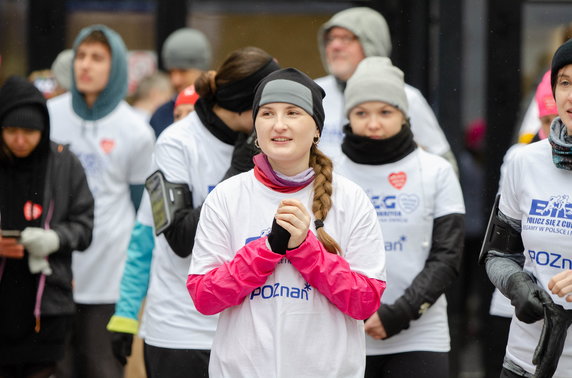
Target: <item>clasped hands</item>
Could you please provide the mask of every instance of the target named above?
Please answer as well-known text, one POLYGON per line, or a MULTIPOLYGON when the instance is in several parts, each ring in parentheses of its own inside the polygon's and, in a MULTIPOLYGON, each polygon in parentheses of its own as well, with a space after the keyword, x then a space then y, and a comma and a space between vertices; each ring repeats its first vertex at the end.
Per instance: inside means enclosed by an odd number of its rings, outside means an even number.
POLYGON ((268 241, 273 252, 281 254, 285 254, 286 250, 296 248, 302 244, 306 238, 309 228, 311 217, 304 205, 300 201, 293 199, 286 199, 281 201, 277 209, 272 226, 271 232, 268 237, 268 241))

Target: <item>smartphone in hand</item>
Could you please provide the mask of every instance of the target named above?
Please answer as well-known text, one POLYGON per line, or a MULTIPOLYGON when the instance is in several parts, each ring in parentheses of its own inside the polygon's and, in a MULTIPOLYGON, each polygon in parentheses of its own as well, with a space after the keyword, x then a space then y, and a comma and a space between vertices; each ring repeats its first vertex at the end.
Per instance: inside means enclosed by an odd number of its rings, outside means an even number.
POLYGON ((0 234, 3 238, 0 238, 0 257, 10 258, 17 259, 22 259, 24 256, 24 249, 23 245, 19 244, 18 239, 20 236, 21 232, 17 230, 1 230, 0 234))
POLYGON ((1 230, 0 232, 2 237, 9 238, 19 238, 21 234, 21 231, 17 230, 1 230))

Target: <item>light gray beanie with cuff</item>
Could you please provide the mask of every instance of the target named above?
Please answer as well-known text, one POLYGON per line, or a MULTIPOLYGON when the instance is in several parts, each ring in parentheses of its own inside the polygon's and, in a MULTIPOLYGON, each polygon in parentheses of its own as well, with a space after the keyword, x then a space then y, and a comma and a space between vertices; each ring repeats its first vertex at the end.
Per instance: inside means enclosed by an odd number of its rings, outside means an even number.
POLYGON ((163 45, 161 54, 163 63, 167 70, 176 69, 188 69, 195 68, 206 72, 211 66, 212 55, 210 43, 204 34, 198 30, 190 28, 183 28, 177 30, 169 35, 163 45))
POLYGON ((344 94, 345 100, 345 112, 346 117, 354 107, 364 102, 377 101, 381 101, 391 105, 397 108, 404 113, 405 117, 408 118, 408 103, 404 87, 404 74, 400 69, 392 65, 391 60, 385 57, 368 57, 361 61, 354 73, 348 81, 344 94))

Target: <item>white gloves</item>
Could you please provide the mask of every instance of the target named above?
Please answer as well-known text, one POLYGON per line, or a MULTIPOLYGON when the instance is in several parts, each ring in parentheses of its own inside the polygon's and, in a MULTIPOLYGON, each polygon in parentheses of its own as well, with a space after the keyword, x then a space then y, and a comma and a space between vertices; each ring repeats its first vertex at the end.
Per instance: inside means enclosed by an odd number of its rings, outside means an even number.
POLYGON ((28 263, 29 269, 32 274, 41 273, 47 276, 51 275, 52 271, 50 265, 48 261, 45 257, 35 257, 29 254, 28 259, 28 263))
POLYGON ((19 241, 29 253, 28 265, 31 273, 42 273, 46 275, 51 275, 52 271, 46 257, 59 249, 60 242, 57 233, 53 230, 47 230, 35 227, 28 227, 22 231, 19 241))

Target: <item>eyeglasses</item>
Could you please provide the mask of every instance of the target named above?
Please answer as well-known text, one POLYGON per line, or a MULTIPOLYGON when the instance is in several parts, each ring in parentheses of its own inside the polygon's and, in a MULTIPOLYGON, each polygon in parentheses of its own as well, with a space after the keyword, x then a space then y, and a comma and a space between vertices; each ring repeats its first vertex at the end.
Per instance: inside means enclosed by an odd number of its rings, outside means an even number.
POLYGON ((354 35, 328 35, 325 39, 325 44, 329 44, 337 40, 343 45, 347 45, 354 41, 358 40, 358 37, 354 35))

